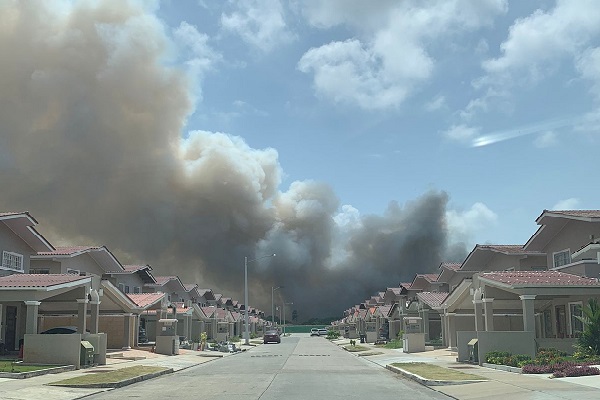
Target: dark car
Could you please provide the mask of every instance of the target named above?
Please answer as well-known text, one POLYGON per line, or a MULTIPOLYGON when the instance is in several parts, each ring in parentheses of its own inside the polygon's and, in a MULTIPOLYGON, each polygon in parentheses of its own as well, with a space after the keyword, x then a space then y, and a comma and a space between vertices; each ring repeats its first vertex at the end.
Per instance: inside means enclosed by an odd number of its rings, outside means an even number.
POLYGON ((73 326, 64 326, 60 327, 57 327, 51 328, 42 332, 39 333, 41 334, 72 334, 77 333, 77 327, 73 326))
POLYGON ((281 343, 281 339, 279 333, 275 330, 271 330, 273 331, 268 331, 264 334, 263 339, 264 344, 271 342, 281 343))

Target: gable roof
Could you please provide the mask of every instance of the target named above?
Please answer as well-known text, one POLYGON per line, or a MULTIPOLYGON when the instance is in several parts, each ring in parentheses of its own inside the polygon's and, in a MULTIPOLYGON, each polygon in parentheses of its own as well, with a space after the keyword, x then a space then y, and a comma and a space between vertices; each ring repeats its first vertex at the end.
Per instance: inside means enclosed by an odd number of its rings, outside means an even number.
POLYGON ((87 253, 104 271, 109 272, 115 271, 119 272, 124 271, 123 266, 113 254, 106 246, 58 246, 51 251, 43 251, 31 256, 31 259, 36 260, 41 260, 59 258, 72 258, 87 253))
POLYGON ((542 248, 567 224, 569 220, 575 220, 593 223, 600 223, 600 210, 544 210, 536 220, 536 224, 540 225, 538 229, 528 240, 524 247, 532 249, 538 249, 542 248))
POLYGON ((64 287, 76 286, 83 283, 91 282, 91 277, 87 276, 82 276, 71 274, 14 274, 3 277, 0 277, 0 290, 28 289, 39 290, 52 290, 64 287))
POLYGON ((479 275, 479 279, 484 281, 493 282, 512 288, 525 287, 587 287, 596 286, 600 287, 600 282, 595 278, 588 278, 562 272, 554 271, 515 271, 513 272, 493 272, 483 273, 479 275))
POLYGON ((51 251, 55 248, 34 228, 38 223, 32 215, 27 211, 22 212, 4 212, 0 213, 0 222, 5 224, 10 229, 32 249, 35 251, 51 251))
POLYGON ((154 305, 161 303, 163 298, 165 298, 166 294, 158 292, 158 293, 129 294, 125 295, 130 298, 135 304, 141 308, 146 309, 154 305))
POLYGON ((450 270, 455 271, 461 268, 461 263, 454 263, 446 262, 442 262, 439 267, 439 269, 445 268, 450 270))
POLYGON ((445 292, 420 292, 416 294, 418 299, 432 308, 439 308, 443 302, 447 297, 449 293, 445 292))

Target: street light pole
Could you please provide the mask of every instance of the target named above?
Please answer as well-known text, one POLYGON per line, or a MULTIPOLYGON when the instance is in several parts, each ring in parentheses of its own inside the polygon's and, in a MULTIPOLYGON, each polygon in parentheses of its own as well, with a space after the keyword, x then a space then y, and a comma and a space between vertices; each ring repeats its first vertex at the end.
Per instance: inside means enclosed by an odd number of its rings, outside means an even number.
POLYGON ((249 316, 248 312, 249 306, 248 301, 248 279, 247 264, 265 258, 271 257, 275 257, 276 255, 274 252, 273 254, 264 256, 257 258, 253 259, 249 261, 245 255, 244 260, 244 281, 245 293, 244 298, 245 318, 245 330, 244 335, 245 345, 249 345, 249 316))
POLYGON ((274 291, 279 289, 283 288, 283 286, 280 286, 276 287, 272 287, 272 325, 274 329, 275 324, 274 319, 275 314, 274 299, 274 291))

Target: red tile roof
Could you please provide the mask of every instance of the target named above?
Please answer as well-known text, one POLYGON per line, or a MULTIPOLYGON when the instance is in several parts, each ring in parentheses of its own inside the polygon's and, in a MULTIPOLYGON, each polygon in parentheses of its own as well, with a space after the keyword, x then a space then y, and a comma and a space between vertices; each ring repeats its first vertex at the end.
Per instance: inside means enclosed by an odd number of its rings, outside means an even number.
POLYGON ((427 281, 431 283, 432 282, 437 282, 438 276, 438 274, 419 274, 418 276, 422 277, 427 280, 427 281))
POLYGON ((150 306, 160 301, 166 295, 163 293, 144 293, 142 294, 127 294, 128 297, 137 305, 142 308, 150 306))
POLYGON ((506 254, 537 254, 541 255, 545 253, 537 251, 530 251, 524 249, 523 245, 479 245, 478 243, 477 247, 481 249, 488 249, 494 251, 500 252, 506 254))
POLYGON ((177 279, 179 278, 177 276, 155 276, 156 284, 157 285, 161 286, 167 284, 170 280, 177 279))
POLYGON ((123 267, 126 272, 136 272, 143 269, 150 268, 148 265, 124 265, 123 267))
POLYGON ((87 251, 92 250, 98 250, 102 248, 99 246, 68 246, 64 247, 56 247, 54 251, 44 252, 39 252, 38 255, 47 256, 66 255, 70 255, 87 251))
POLYGON ((528 287, 533 286, 600 286, 600 282, 595 278, 588 278, 566 273, 555 271, 515 271, 513 272, 495 272, 483 273, 479 275, 481 278, 511 286, 524 286, 528 287))
POLYGON ((600 210, 544 210, 545 213, 558 214, 571 217, 590 218, 600 218, 600 210))
POLYGON ((439 307, 443 302, 448 295, 448 292, 421 292, 417 293, 417 297, 424 303, 428 305, 433 308, 434 307, 439 307))
POLYGON ((185 290, 189 292, 190 291, 198 287, 198 285, 196 284, 184 284, 184 286, 185 290))
POLYGON ((440 265, 440 268, 446 268, 455 271, 461 268, 461 263, 451 263, 445 262, 440 265))
POLYGON ((71 274, 14 274, 0 278, 0 288, 17 288, 21 287, 25 288, 32 287, 50 287, 83 280, 90 280, 90 277, 82 276, 71 274))
POLYGON ((390 288, 386 289, 393 292, 392 293, 396 295, 400 295, 402 290, 403 289, 399 287, 397 288, 390 288))
POLYGON ((405 283, 400 283, 400 286, 405 288, 408 289, 411 287, 412 283, 410 282, 403 282, 405 283))

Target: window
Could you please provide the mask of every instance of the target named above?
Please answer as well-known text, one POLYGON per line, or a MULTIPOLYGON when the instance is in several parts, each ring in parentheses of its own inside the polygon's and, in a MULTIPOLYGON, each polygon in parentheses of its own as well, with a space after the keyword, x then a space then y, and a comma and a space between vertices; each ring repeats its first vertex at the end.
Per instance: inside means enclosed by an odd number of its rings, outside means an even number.
POLYGON ((124 288, 124 293, 126 293, 126 294, 130 293, 130 288, 127 284, 124 288))
POLYGON ((16 253, 6 251, 2 251, 2 269, 8 269, 18 271, 23 271, 23 255, 16 253))
POLYGON ((139 287, 134 287, 134 294, 140 294, 141 292, 141 288, 139 287))
POLYGON ((558 267, 571 263, 571 258, 570 251, 569 249, 553 253, 553 263, 555 268, 558 267))
POLYGON ((574 303, 569 303, 570 332, 571 335, 575 336, 579 336, 583 329, 583 322, 577 317, 582 317, 583 313, 582 312, 582 302, 576 302, 574 303))
POLYGON ((125 291, 125 285, 123 283, 119 283, 118 286, 120 291, 124 293, 125 291))
POLYGON ((38 268, 34 269, 30 269, 30 274, 50 274, 50 269, 48 268, 38 268))

